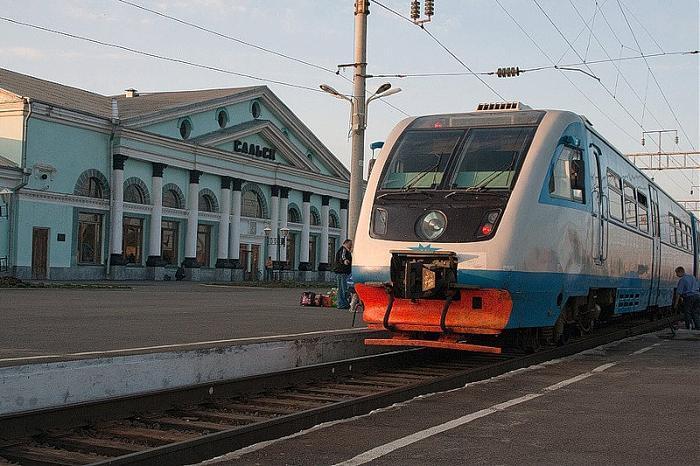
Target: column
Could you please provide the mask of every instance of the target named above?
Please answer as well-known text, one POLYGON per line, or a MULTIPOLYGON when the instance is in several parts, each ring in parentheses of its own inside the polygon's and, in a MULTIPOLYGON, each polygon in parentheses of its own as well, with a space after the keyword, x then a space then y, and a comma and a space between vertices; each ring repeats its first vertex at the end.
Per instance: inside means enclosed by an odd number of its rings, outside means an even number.
POLYGON ((282 247, 277 243, 280 237, 278 219, 279 221, 279 206, 280 202, 279 191, 279 187, 274 184, 271 188, 271 223, 270 227, 272 231, 270 237, 274 239, 275 244, 270 244, 269 253, 273 261, 274 269, 279 269, 279 263, 278 252, 282 247))
POLYGON ((185 267, 190 268, 197 268, 200 266, 197 261, 196 257, 198 218, 199 188, 199 182, 202 172, 197 170, 190 170, 190 175, 188 196, 187 203, 187 225, 185 249, 185 267))
POLYGON ((347 224, 348 226, 348 200, 344 199, 340 199, 340 211, 339 213, 340 217, 339 222, 340 220, 340 243, 342 244, 348 237, 347 224))
POLYGON ((218 233, 218 244, 216 268, 230 268, 229 255, 229 236, 231 205, 231 183, 232 179, 229 177, 221 177, 221 192, 220 219, 218 233))
POLYGON ((152 194, 153 204, 150 225, 149 248, 149 255, 145 264, 150 267, 160 267, 165 266, 161 256, 161 250, 162 240, 161 236, 162 218, 162 210, 163 172, 167 165, 153 162, 152 165, 152 194))
POLYGON ((325 271, 329 270, 328 244, 329 240, 329 206, 330 196, 326 196, 322 196, 321 221, 322 225, 320 251, 320 256, 319 271, 325 271))
POLYGON ((128 157, 120 154, 114 154, 113 158, 112 183, 112 207, 110 219, 111 249, 110 265, 125 265, 126 263, 123 253, 123 210, 124 178, 124 164, 128 157))
POLYGON ((307 191, 303 192, 302 215, 302 220, 303 224, 302 229, 300 245, 300 256, 299 271, 307 271, 311 270, 311 265, 309 259, 310 222, 310 200, 312 193, 307 191))
POLYGON ((240 264, 240 227, 241 209, 242 205, 241 200, 241 192, 242 180, 234 178, 232 181, 232 215, 229 242, 229 259, 232 268, 242 268, 243 264, 240 264))
MULTIPOLYGON (((285 187, 281 187, 280 190, 279 222, 279 229, 288 228, 288 198, 290 189, 285 187)), ((285 265, 287 261, 287 239, 282 246, 280 250, 280 254, 279 261, 285 265)))

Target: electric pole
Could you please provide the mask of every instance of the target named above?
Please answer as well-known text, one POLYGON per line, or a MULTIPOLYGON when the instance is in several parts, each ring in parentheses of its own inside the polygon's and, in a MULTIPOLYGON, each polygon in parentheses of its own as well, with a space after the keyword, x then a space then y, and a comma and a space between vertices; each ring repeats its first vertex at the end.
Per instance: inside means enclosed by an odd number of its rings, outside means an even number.
POLYGON ((348 218, 348 237, 354 240, 360 213, 363 195, 364 144, 365 134, 365 128, 366 60, 367 18, 369 14, 369 0, 355 0, 354 47, 354 61, 353 92, 351 110, 352 108, 352 136, 350 174, 350 184, 348 218))

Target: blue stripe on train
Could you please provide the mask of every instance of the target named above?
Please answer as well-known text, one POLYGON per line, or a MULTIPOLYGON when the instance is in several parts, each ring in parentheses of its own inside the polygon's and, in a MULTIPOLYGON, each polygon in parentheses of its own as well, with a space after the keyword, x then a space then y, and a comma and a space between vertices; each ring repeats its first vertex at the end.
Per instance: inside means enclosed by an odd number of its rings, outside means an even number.
MULTIPOLYGON (((557 303, 560 293, 562 305, 572 296, 586 296, 591 288, 618 288, 615 306, 615 313, 624 313, 640 311, 645 309, 649 300, 651 281, 634 277, 614 277, 558 273, 476 270, 458 270, 458 283, 490 288, 506 289, 510 291, 513 301, 513 310, 507 328, 512 328, 554 325, 560 313, 560 307, 557 303)), ((370 282, 385 282, 390 280, 389 267, 371 267, 353 266, 353 278, 355 283, 370 282)), ((658 306, 671 306, 675 282, 661 282, 658 306)))

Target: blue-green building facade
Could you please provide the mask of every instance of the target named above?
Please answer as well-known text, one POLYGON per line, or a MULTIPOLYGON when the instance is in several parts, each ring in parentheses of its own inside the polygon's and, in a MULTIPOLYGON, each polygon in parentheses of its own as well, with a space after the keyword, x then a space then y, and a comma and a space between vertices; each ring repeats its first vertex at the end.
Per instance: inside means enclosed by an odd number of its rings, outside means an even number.
POLYGON ((0 259, 0 269, 19 278, 66 280, 89 279, 162 279, 183 264, 188 280, 228 280, 257 279, 264 275, 266 261, 287 278, 313 280, 326 278, 336 249, 347 235, 346 227, 349 172, 276 95, 263 85, 255 87, 141 94, 132 89, 119 96, 106 96, 0 69, 0 259))

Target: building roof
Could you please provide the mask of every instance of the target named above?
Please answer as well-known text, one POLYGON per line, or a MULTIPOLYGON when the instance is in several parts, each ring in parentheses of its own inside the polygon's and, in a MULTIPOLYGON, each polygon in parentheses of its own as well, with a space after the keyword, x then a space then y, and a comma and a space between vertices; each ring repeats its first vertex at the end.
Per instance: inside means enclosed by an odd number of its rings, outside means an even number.
POLYGON ((113 97, 117 99, 120 119, 126 119, 169 109, 190 105, 196 103, 228 97, 243 93, 256 88, 256 86, 247 87, 168 92, 148 93, 140 94, 136 97, 127 98, 124 94, 113 96, 106 96, 27 75, 0 68, 0 88, 17 95, 59 107, 74 110, 107 119, 111 118, 111 102, 113 97))
POLYGON ((14 162, 0 155, 0 167, 10 167, 15 168, 19 166, 14 162))

